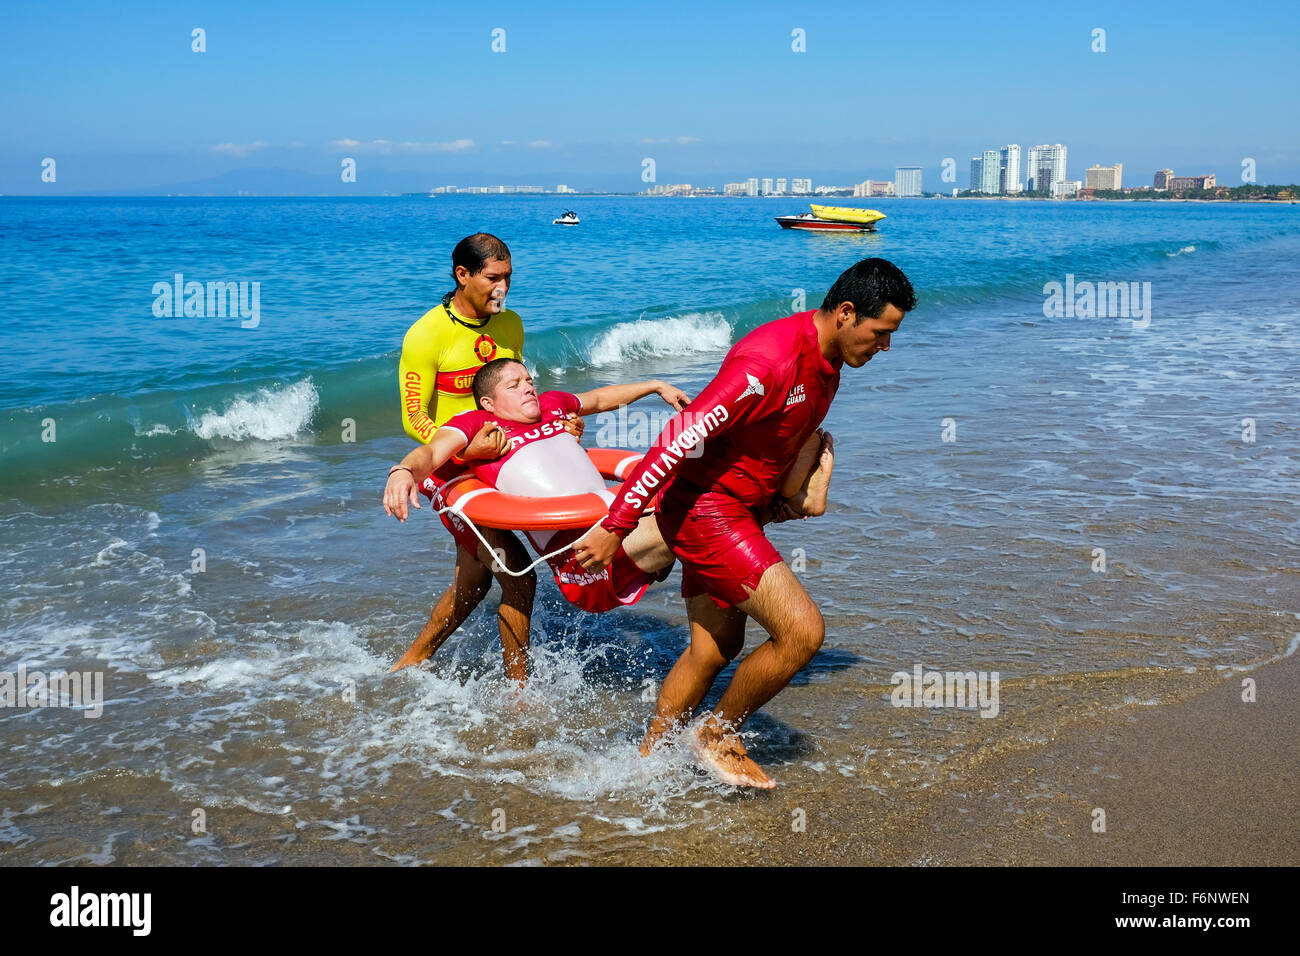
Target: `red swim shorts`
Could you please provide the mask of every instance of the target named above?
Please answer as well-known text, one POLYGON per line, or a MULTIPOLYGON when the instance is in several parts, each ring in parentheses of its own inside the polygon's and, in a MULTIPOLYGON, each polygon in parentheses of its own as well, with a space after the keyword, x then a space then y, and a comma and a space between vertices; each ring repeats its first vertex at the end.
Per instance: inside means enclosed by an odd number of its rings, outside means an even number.
MULTIPOLYGON (((593 574, 582 567, 570 548, 548 561, 558 587, 569 602, 586 611, 600 613, 619 607, 632 605, 638 602, 651 583, 664 580, 672 570, 672 564, 653 574, 642 571, 620 546, 611 564, 600 572, 593 574)), ((587 533, 586 529, 561 532, 555 535, 547 545, 547 552, 578 540, 587 533)))
MULTIPOLYGON (((441 494, 453 478, 469 473, 468 466, 457 463, 450 459, 420 484, 420 492, 427 497, 435 508, 446 508, 446 503, 441 494)), ((464 549, 472 555, 477 555, 481 543, 465 521, 448 511, 438 515, 444 526, 451 534, 459 547, 464 549)))
POLYGON ((687 599, 707 593, 719 607, 734 606, 748 599, 767 568, 782 561, 780 554, 764 535, 755 512, 730 495, 712 492, 698 492, 675 481, 663 496, 657 518, 662 537, 683 565, 682 596, 687 599))

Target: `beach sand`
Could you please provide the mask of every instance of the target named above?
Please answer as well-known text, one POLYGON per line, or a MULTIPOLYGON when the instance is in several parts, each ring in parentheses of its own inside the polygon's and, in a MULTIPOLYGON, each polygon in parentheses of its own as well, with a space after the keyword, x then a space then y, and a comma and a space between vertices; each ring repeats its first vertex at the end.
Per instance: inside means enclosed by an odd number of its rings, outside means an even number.
POLYGON ((1293 866, 1300 862, 1300 791, 1293 776, 1300 762, 1300 660, 1294 655, 1245 674, 1236 674, 1207 692, 1173 704, 1127 709, 1108 718, 1079 721, 1042 746, 991 759, 954 788, 895 820, 887 810, 879 821, 890 833, 890 839, 876 842, 873 863, 1141 866, 1293 866), (1243 702, 1242 677, 1255 679, 1257 701, 1243 702), (1105 833, 1092 832, 1094 808, 1105 810, 1105 833))
POLYGON ((549 861, 639 865, 1064 866, 1293 866, 1300 862, 1300 791, 1294 785, 1295 768, 1300 766, 1300 654, 1234 674, 1205 690, 1162 704, 1135 703, 1066 722, 1044 742, 991 746, 924 790, 879 788, 865 772, 836 777, 831 770, 810 786, 806 768, 769 766, 779 787, 763 793, 736 792, 702 816, 702 825, 679 833, 671 846, 649 847, 639 841, 611 841, 583 861, 549 861), (1257 701, 1242 701, 1242 677, 1255 680, 1257 701), (1094 809, 1105 810, 1105 832, 1093 831, 1094 809), (803 828, 791 826, 794 813, 806 817, 803 828))

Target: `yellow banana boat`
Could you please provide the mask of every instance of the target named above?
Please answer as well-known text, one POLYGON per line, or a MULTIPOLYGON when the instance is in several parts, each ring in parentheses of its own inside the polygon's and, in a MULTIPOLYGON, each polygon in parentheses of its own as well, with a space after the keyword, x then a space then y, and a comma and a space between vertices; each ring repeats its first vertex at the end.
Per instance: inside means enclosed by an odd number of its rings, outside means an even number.
POLYGON ((869 224, 884 219, 885 215, 875 210, 851 207, 839 207, 810 204, 813 214, 819 218, 830 221, 869 224))

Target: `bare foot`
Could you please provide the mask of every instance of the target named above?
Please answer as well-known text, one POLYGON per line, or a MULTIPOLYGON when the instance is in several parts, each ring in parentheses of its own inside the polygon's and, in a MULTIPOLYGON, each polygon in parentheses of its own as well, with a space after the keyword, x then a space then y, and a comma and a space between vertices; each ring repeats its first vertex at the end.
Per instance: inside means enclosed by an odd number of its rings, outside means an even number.
POLYGON ((713 717, 699 725, 692 739, 692 749, 699 765, 717 779, 730 786, 772 789, 777 785, 748 755, 737 734, 725 732, 713 717))
POLYGON ((524 696, 526 687, 520 683, 517 687, 512 689, 509 694, 507 700, 507 710, 510 715, 515 716, 522 716, 531 712, 532 707, 524 696))
POLYGON ((819 516, 825 513, 829 487, 834 461, 834 440, 829 432, 823 432, 819 453, 818 466, 808 477, 800 509, 805 516, 819 516))
POLYGON ((663 745, 665 736, 673 726, 673 722, 656 716, 652 721, 646 736, 639 749, 640 755, 647 758, 654 750, 663 745))
POLYGON ((418 639, 406 652, 400 660, 390 668, 389 673, 393 673, 406 667, 416 665, 427 659, 432 653, 432 651, 427 651, 420 646, 418 639))
POLYGON ((449 618, 440 614, 436 607, 428 621, 397 663, 388 672, 393 673, 407 667, 418 664, 431 657, 451 635, 457 625, 449 618))
POLYGON ((776 497, 769 503, 768 510, 763 520, 763 524, 772 523, 780 523, 792 520, 801 520, 807 516, 795 510, 790 501, 781 497, 776 497))

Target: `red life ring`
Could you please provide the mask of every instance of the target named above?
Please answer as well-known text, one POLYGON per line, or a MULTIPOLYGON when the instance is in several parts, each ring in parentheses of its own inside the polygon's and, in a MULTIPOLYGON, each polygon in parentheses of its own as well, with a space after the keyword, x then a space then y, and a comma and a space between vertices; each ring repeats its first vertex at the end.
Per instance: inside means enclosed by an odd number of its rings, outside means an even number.
MULTIPOLYGON (((470 472, 450 480, 443 488, 443 502, 480 526, 508 530, 539 531, 590 528, 608 512, 608 505, 599 495, 592 493, 553 497, 526 497, 506 494, 480 480, 470 472)), ((643 456, 639 453, 618 449, 588 448, 587 453, 593 464, 604 478, 620 483, 608 486, 616 495, 622 480, 643 456)))

